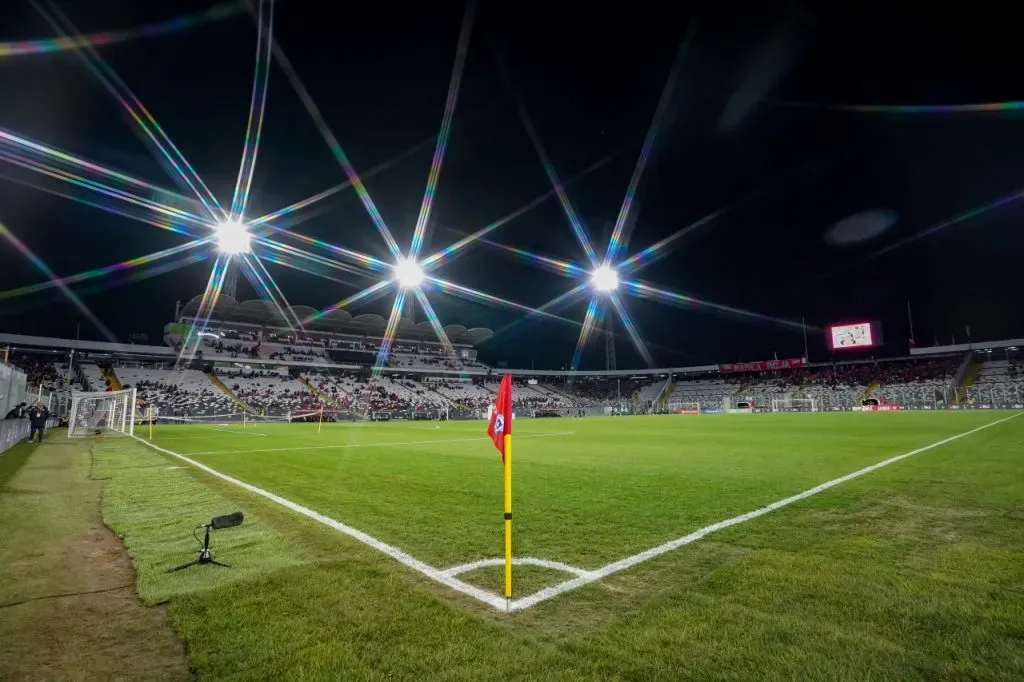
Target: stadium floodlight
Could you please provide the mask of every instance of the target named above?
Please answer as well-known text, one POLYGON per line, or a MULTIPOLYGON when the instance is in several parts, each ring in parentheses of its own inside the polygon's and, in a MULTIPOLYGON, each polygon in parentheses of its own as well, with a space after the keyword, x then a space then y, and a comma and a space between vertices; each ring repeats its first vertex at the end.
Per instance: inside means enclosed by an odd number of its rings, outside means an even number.
POLYGON ((250 253, 250 235, 247 227, 243 222, 225 221, 215 226, 215 231, 218 250, 223 254, 230 255, 238 255, 250 253))
POLYGON ((405 289, 412 289, 418 287, 422 282, 424 278, 424 273, 420 265, 414 261, 407 259, 399 262, 394 269, 397 280, 400 286, 405 289))
POLYGON ((619 277, 616 271, 606 264, 598 267, 591 274, 591 283, 596 290, 602 292, 611 292, 617 289, 619 282, 619 277))

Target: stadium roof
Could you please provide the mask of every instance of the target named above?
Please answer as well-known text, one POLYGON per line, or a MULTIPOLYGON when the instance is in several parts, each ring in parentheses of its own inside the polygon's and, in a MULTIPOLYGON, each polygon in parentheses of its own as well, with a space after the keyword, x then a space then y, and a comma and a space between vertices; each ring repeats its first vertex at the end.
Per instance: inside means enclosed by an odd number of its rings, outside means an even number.
MULTIPOLYGON (((285 319, 271 303, 258 299, 239 302, 227 296, 221 296, 211 316, 211 321, 250 325, 286 330, 290 326, 285 319)), ((388 323, 383 317, 373 314, 350 315, 346 310, 333 310, 322 316, 309 322, 305 327, 310 331, 342 334, 382 336, 388 323)), ((458 345, 477 345, 493 337, 493 330, 482 327, 470 328, 457 324, 450 324, 443 328, 451 343, 458 345)), ((406 318, 400 318, 395 338, 400 340, 437 341, 433 328, 427 321, 418 323, 406 318)), ((308 306, 299 305, 288 308, 290 319, 307 319, 315 315, 318 311, 308 306)), ((186 303, 179 313, 179 318, 194 318, 198 312, 201 296, 196 296, 186 303)))

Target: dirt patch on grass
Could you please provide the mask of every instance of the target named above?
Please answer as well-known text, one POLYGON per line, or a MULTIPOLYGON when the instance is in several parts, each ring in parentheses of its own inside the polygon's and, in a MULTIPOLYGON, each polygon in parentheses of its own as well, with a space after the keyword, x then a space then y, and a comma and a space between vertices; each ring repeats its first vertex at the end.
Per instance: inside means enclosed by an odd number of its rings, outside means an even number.
POLYGON ((88 453, 64 448, 46 453, 46 444, 32 457, 50 453, 49 461, 33 470, 31 458, 21 473, 32 479, 25 482, 38 494, 19 496, 18 503, 34 504, 34 527, 20 557, 3 572, 7 583, 0 612, 0 679, 24 679, 181 680, 190 677, 184 647, 173 630, 165 607, 145 607, 136 594, 133 568, 122 542, 101 522, 99 507, 100 482, 88 480, 88 453), (53 526, 47 530, 46 515, 54 515, 53 526), (61 472, 60 476, 50 477, 50 471, 61 472))

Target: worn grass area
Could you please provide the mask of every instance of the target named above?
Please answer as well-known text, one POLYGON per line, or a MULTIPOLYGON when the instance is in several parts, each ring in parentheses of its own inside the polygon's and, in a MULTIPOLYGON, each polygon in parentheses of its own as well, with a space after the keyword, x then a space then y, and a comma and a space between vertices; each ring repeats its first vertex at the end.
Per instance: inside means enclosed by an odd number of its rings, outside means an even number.
POLYGON ((148 609, 136 598, 133 569, 123 547, 101 521, 99 511, 100 483, 89 479, 89 443, 68 443, 57 430, 41 445, 22 444, 0 457, 4 465, 21 460, 16 472, 0 490, 0 528, 4 528, 0 551, 0 679, 187 679, 188 669, 183 647, 172 630, 165 609, 148 609))
POLYGON ((165 570, 195 558, 202 532, 195 527, 206 523, 214 516, 236 511, 235 505, 190 474, 181 464, 153 454, 128 439, 109 439, 95 444, 93 476, 111 481, 104 488, 103 517, 105 522, 124 541, 139 573, 139 594, 148 603, 165 602, 170 596, 218 588, 230 582, 245 581, 304 561, 301 548, 291 545, 257 519, 251 517, 240 527, 213 533, 211 544, 216 558, 232 565, 231 571, 214 566, 200 566, 172 573, 165 570))
MULTIPOLYGON (((509 617, 440 587, 356 541, 192 468, 178 469, 182 462, 126 442, 97 450, 97 470, 110 475, 104 512, 125 537, 139 564, 144 591, 168 600, 196 671, 209 678, 453 679, 734 679, 766 678, 1020 679, 1024 670, 1024 424, 1024 417, 975 433, 509 617), (154 575, 190 549, 162 550, 193 523, 238 507, 247 511, 246 526, 217 533, 215 545, 232 569, 204 567, 171 579, 154 575)), ((517 552, 591 568, 881 460, 1007 416, 988 412, 888 415, 811 415, 539 421, 517 423, 517 552), (524 438, 562 430, 575 435, 524 438)), ((318 437, 308 425, 262 426, 257 436, 190 427, 161 430, 161 446, 198 455, 208 465, 295 500, 443 566, 500 554, 500 466, 487 440, 471 441, 480 425, 451 424, 439 429, 394 424, 377 426, 332 425, 318 437)), ((525 589, 565 578, 542 569, 521 569, 525 589)), ((500 574, 487 567, 465 576, 493 590, 500 574)))

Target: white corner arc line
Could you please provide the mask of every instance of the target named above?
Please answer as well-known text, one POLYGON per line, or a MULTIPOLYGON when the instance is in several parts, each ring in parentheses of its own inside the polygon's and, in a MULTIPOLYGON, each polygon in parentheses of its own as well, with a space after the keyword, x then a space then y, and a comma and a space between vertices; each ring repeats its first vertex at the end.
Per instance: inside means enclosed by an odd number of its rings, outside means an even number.
POLYGON ((704 527, 687 535, 609 564, 589 572, 588 576, 582 576, 541 590, 536 593, 514 601, 509 606, 510 611, 522 610, 564 593, 581 587, 696 541, 710 534, 751 520, 897 462, 944 445, 1020 416, 1024 413, 1020 412, 908 452, 895 456, 845 475, 825 482, 795 495, 782 499, 760 508, 704 527))
MULTIPOLYGON (((560 562, 529 557, 514 557, 512 564, 519 566, 525 565, 541 567, 572 574, 578 577, 589 576, 592 572, 560 562)), ((442 573, 451 576, 457 576, 464 573, 486 567, 504 565, 505 559, 500 557, 480 560, 445 569, 442 573)))
MULTIPOLYGON (((355 448, 396 446, 469 442, 490 441, 490 437, 472 437, 471 438, 437 439, 399 442, 363 443, 330 445, 256 449, 209 451, 188 453, 192 456, 214 455, 221 454, 243 454, 259 452, 276 452, 355 448)), ((565 431, 536 434, 516 435, 517 441, 526 438, 537 438, 575 435, 576 431, 565 431)))

